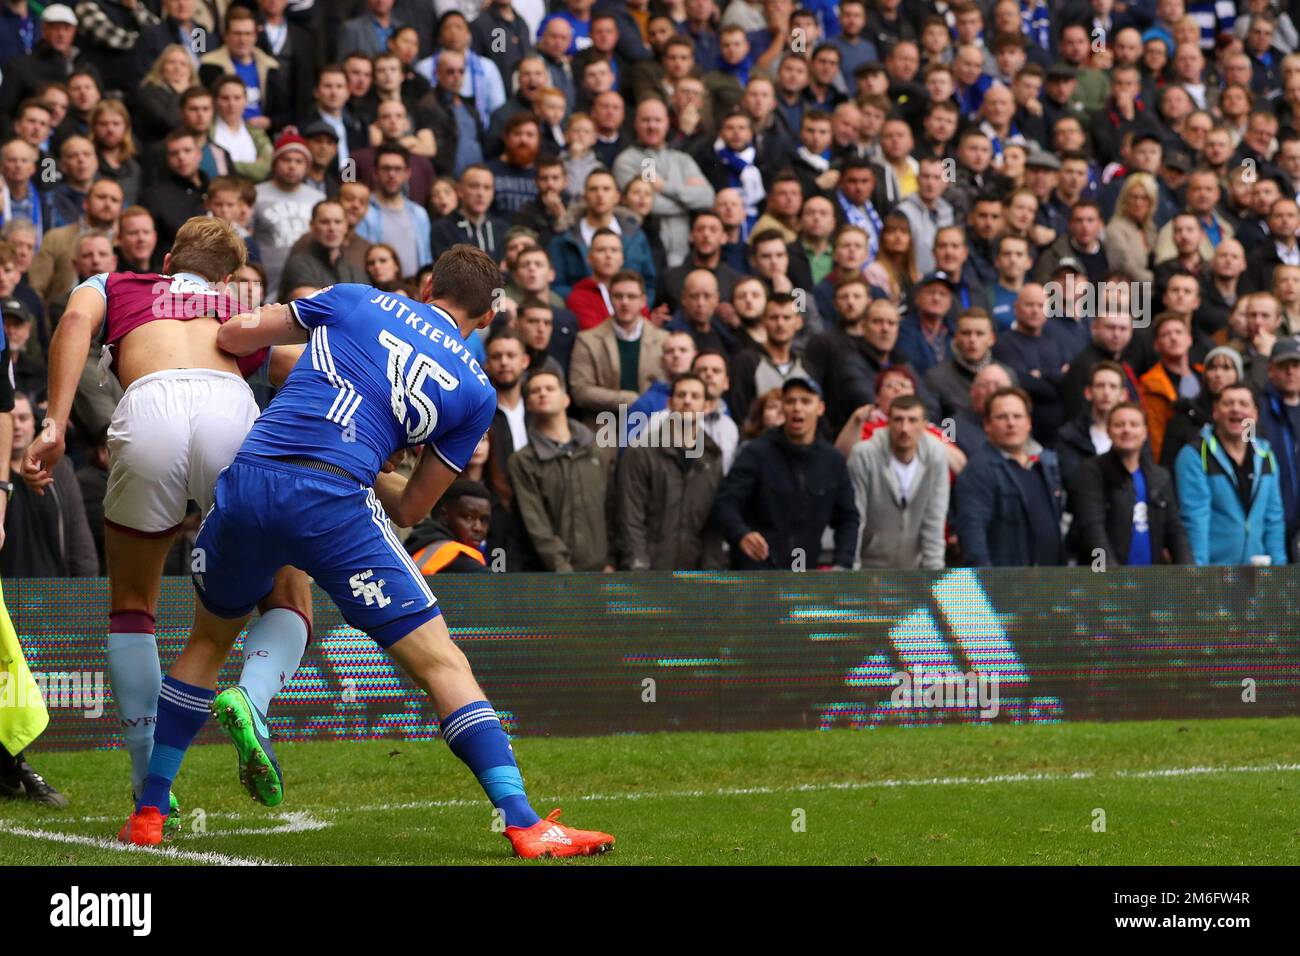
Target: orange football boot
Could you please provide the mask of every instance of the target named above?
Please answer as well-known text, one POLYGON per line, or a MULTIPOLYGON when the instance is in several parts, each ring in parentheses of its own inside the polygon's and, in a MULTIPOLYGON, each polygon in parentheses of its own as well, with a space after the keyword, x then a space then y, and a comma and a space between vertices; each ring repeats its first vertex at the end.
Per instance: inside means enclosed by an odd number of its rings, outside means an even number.
POLYGON ((507 827, 504 834, 511 842, 515 855, 527 859, 546 857, 558 858, 601 854, 613 849, 616 839, 611 835, 597 831, 585 831, 566 826, 558 822, 561 811, 557 808, 546 818, 529 827, 507 827))
POLYGON ((118 842, 146 846, 155 846, 163 841, 163 827, 168 817, 163 816, 158 808, 153 806, 145 806, 133 813, 118 834, 118 842))

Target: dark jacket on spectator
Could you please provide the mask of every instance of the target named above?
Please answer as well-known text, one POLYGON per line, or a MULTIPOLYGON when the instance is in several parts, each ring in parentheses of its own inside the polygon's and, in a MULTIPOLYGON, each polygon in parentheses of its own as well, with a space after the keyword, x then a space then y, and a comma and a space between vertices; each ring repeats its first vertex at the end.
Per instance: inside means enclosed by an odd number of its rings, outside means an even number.
POLYGON ((356 268, 341 251, 336 263, 330 264, 327 250, 319 242, 311 241, 306 250, 292 253, 286 261, 282 274, 278 302, 288 302, 293 289, 302 286, 310 286, 318 289, 337 283, 356 283, 369 284, 369 277, 364 271, 356 268))
MULTIPOLYGON (((11 121, 20 102, 32 96, 42 87, 55 82, 66 83, 68 76, 73 70, 91 66, 80 49, 74 45, 71 51, 73 55, 71 60, 67 59, 44 40, 40 40, 31 54, 19 58, 5 67, 3 73, 3 83, 0 87, 0 115, 11 121)), ((40 28, 39 23, 36 27, 39 36, 40 28)))
POLYGON ((46 488, 44 495, 39 495, 20 480, 14 481, 14 491, 5 516, 5 545, 0 554, 0 573, 4 578, 23 577, 93 577, 99 574, 99 562, 83 503, 80 487, 71 462, 63 457, 54 468, 54 483, 46 488))
MULTIPOLYGON (((1062 393, 1067 420, 1075 418, 1089 408, 1084 393, 1092 368, 1101 360, 1115 360, 1113 356, 1100 349, 1095 342, 1090 342, 1087 347, 1072 357, 1062 382, 1062 393)), ((1146 369, 1136 370, 1130 366, 1126 369, 1125 382, 1128 401, 1140 402, 1141 394, 1138 378, 1146 369)), ((1122 357, 1126 363, 1129 352, 1126 348, 1122 357)))
POLYGON ((748 443, 740 452, 719 489, 713 508, 713 520, 730 545, 733 567, 740 569, 790 569, 796 564, 796 550, 801 551, 805 568, 817 566, 823 533, 827 526, 833 527, 835 544, 832 562, 836 567, 852 568, 858 539, 859 519, 844 457, 829 443, 817 438, 811 446, 795 446, 778 426, 748 443), (765 561, 753 561, 739 549, 740 540, 755 530, 767 540, 769 554, 765 561))
MULTIPOLYGON (((1081 565, 1091 566, 1098 550, 1103 553, 1106 568, 1126 564, 1132 539, 1134 510, 1136 498, 1133 480, 1118 453, 1113 450, 1103 455, 1095 456, 1084 463, 1079 480, 1071 486, 1071 505, 1074 516, 1072 535, 1077 543, 1077 556, 1081 565)), ((1152 564, 1192 564, 1192 555, 1169 472, 1156 465, 1142 464, 1147 486, 1147 517, 1151 541, 1152 564)))
POLYGON ((695 449, 675 447, 669 420, 659 423, 658 445, 634 445, 623 454, 617 470, 618 548, 621 567, 628 570, 676 570, 715 569, 725 567, 720 537, 708 523, 714 498, 723 477, 721 449, 702 431, 703 447, 697 455, 695 449))
POLYGON ((1272 448, 1276 463, 1283 506, 1286 522, 1288 543, 1292 540, 1300 523, 1300 435, 1294 432, 1283 400, 1271 383, 1263 391, 1258 400, 1260 414, 1259 434, 1267 439, 1272 448))
POLYGON ((1050 441, 1066 418, 1065 406, 1062 391, 1064 373, 1061 368, 1068 364, 1069 358, 1058 340, 1047 335, 1046 330, 1040 336, 1030 336, 1020 332, 1014 326, 998 337, 993 349, 995 359, 1013 369, 1021 388, 1027 391, 1033 400, 1033 429, 1035 437, 1041 442, 1050 441), (1031 371, 1039 371, 1039 376, 1032 375, 1031 371))
POLYGON ((170 247, 179 228, 190 218, 205 215, 203 200, 210 179, 200 170, 197 174, 201 182, 197 185, 181 178, 168 170, 164 178, 150 187, 143 198, 143 204, 153 215, 160 246, 170 247))
POLYGON ((926 387, 934 397, 941 417, 952 417, 959 411, 970 408, 970 390, 977 370, 954 358, 950 358, 946 361, 934 366, 926 372, 923 380, 926 387))
POLYGON ((1040 469, 1050 497, 1054 521, 1052 527, 1036 527, 1032 525, 1019 481, 1012 470, 1021 466, 991 444, 974 456, 958 477, 953 489, 956 531, 965 563, 976 567, 999 566, 1028 566, 1034 564, 1035 537, 1055 535, 1059 538, 1059 520, 1064 507, 1064 496, 1057 457, 1051 450, 1040 450, 1034 469, 1040 469))
POLYGON ((1172 473, 1177 456, 1182 447, 1192 441, 1199 441, 1201 431, 1204 426, 1212 421, 1211 411, 1213 398, 1208 388, 1204 388, 1196 399, 1180 399, 1174 404, 1172 416, 1166 426, 1165 435, 1161 450, 1159 464, 1172 473))
POLYGON ((526 559, 526 569, 556 571, 602 571, 611 558, 608 536, 611 472, 608 458, 596 444, 596 434, 578 421, 569 420, 572 440, 563 447, 529 427, 529 444, 510 456, 508 468, 514 492, 514 504, 537 560, 526 559))
POLYGON ((1091 436, 1092 417, 1085 405, 1085 410, 1060 427, 1057 433, 1054 448, 1057 454, 1063 486, 1070 494, 1073 503, 1074 485, 1081 477, 1083 464, 1098 455, 1091 436))

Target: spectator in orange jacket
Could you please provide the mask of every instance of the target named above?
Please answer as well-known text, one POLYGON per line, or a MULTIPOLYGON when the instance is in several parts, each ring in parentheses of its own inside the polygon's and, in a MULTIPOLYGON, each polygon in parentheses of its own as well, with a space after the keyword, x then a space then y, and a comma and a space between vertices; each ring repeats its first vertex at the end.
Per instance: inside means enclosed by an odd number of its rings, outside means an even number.
POLYGON ((1155 318, 1153 327, 1154 345, 1158 359, 1157 363, 1140 378, 1141 400, 1147 416, 1150 446, 1154 460, 1159 461, 1167 425, 1174 415, 1174 407, 1179 399, 1195 400, 1205 387, 1202 365, 1191 363, 1190 356, 1192 338, 1190 326, 1180 315, 1170 312, 1163 312, 1155 318))

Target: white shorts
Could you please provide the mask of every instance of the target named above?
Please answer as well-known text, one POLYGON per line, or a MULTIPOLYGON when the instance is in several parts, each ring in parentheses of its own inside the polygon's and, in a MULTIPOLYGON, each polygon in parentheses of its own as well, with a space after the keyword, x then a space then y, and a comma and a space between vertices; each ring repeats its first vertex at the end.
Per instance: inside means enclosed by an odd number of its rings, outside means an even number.
POLYGON ((195 500, 204 514, 210 508, 218 474, 231 463, 260 411, 245 380, 231 373, 201 369, 174 369, 152 373, 137 380, 126 390, 115 411, 106 436, 111 462, 104 508, 105 524, 119 531, 151 537, 173 533, 183 521, 189 499, 195 500))

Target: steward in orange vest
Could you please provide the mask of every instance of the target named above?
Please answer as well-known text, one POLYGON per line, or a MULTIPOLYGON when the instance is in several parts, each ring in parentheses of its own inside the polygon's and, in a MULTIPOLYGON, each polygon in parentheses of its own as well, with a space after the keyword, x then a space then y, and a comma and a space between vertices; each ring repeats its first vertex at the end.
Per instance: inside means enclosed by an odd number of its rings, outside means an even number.
POLYGON ((487 571, 486 560, 478 544, 486 537, 491 514, 490 492, 481 483, 467 479, 457 479, 439 501, 430 517, 416 525, 405 544, 419 570, 426 576, 442 573, 474 573, 487 571))

